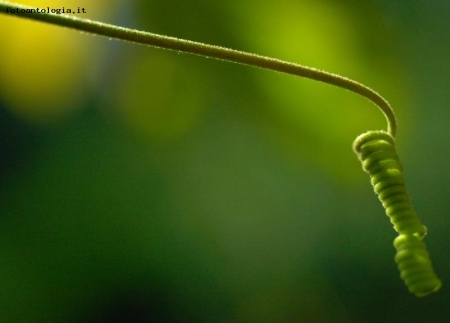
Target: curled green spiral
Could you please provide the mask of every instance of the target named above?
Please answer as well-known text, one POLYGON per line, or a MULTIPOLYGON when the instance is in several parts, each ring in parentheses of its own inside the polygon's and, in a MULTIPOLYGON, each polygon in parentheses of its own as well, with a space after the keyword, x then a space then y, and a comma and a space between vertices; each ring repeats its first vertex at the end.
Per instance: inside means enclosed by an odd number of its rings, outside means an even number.
POLYGON ((395 259, 399 269, 401 278, 404 280, 410 292, 417 296, 425 296, 440 289, 442 283, 437 277, 433 270, 429 254, 423 241, 419 240, 416 236, 400 234, 394 241, 394 245, 397 251, 395 259))
POLYGON ((370 131, 359 136, 355 141, 353 147, 361 162, 364 170, 369 173, 373 187, 384 207, 394 226, 395 230, 401 234, 412 234, 421 239, 426 235, 426 229, 421 223, 411 204, 402 174, 402 166, 396 153, 393 139, 387 132, 381 131, 370 131))
POLYGON ((436 291, 441 287, 441 282, 434 273, 429 255, 425 245, 422 240, 426 234, 426 227, 422 225, 416 213, 413 209, 402 174, 403 169, 395 149, 394 140, 390 134, 384 131, 369 131, 357 137, 353 145, 354 150, 361 162, 364 170, 369 173, 374 190, 385 208, 386 212, 399 235, 394 242, 397 252, 395 259, 398 265, 401 275, 410 292, 418 296, 423 296, 436 291))

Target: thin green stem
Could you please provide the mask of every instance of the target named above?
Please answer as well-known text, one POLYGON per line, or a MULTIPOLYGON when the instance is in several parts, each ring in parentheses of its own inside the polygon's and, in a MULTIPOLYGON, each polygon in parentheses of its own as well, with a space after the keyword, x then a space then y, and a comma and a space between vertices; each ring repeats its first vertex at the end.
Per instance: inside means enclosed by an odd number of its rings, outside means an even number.
POLYGON ((313 68, 268 57, 222 47, 145 32, 116 26, 73 16, 44 13, 36 13, 36 8, 0 0, 0 13, 2 13, 53 24, 111 38, 173 50, 217 59, 276 71, 299 76, 340 87, 361 95, 371 101, 381 109, 387 120, 389 133, 394 137, 396 133, 396 120, 394 111, 385 99, 372 89, 360 83, 342 76, 313 68))

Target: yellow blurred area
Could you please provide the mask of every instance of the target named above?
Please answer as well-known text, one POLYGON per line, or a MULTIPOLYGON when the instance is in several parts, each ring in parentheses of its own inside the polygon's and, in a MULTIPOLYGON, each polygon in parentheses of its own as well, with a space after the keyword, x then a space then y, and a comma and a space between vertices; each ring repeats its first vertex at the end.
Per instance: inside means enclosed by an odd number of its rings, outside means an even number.
MULTIPOLYGON (((374 36, 379 24, 379 18, 368 9, 366 17, 359 16, 344 4, 334 1, 285 1, 262 6, 249 1, 237 2, 232 5, 221 5, 223 10, 231 11, 230 16, 241 19, 238 37, 246 50, 340 73, 373 87, 395 104, 394 109, 404 118, 401 112, 408 94, 405 86, 393 88, 392 84, 405 84, 404 73, 396 62, 381 54, 367 55, 364 39, 374 47, 384 48, 384 40, 374 36), (396 73, 387 73, 393 69, 396 73)), ((8 30, 0 47, 3 58, 0 62, 2 96, 14 113, 33 123, 45 123, 59 119, 81 105, 86 95, 86 80, 91 78, 99 59, 95 54, 96 38, 63 28, 2 15, 0 26, 8 30)), ((351 142, 360 133, 368 129, 383 129, 387 125, 379 110, 366 100, 346 91, 296 77, 253 71, 259 74, 255 81, 269 107, 267 132, 288 149, 289 159, 305 156, 346 180, 357 162, 351 151, 351 142)), ((178 137, 194 126, 204 108, 206 87, 200 85, 196 68, 181 60, 176 60, 174 52, 150 56, 157 51, 144 51, 141 57, 132 62, 117 79, 112 101, 130 127, 144 137, 166 139, 178 137)), ((108 18, 114 11, 116 0, 91 2, 81 1, 47 1, 46 6, 53 8, 85 7, 87 12, 79 16, 109 22, 108 18)), ((24 1, 24 4, 43 6, 40 2, 24 1)))
POLYGON ((161 140, 174 139, 186 133, 197 123, 205 106, 205 88, 195 70, 191 70, 188 64, 172 52, 159 52, 152 50, 134 60, 126 70, 117 85, 117 89, 114 91, 115 97, 113 101, 130 128, 139 135, 151 140, 161 140))
MULTIPOLYGON (((365 130, 386 129, 386 121, 377 107, 362 97, 343 89, 285 74, 133 44, 0 14, 0 110, 2 137, 0 148, 0 322, 105 322, 122 321, 177 322, 349 322, 415 322, 424 317, 448 317, 446 290, 432 297, 433 307, 408 295, 395 267, 392 228, 352 148, 352 141, 365 130)), ((304 64, 346 76, 372 87, 390 101, 399 119, 397 146, 414 206, 430 231, 430 251, 440 273, 450 266, 445 258, 447 218, 446 182, 450 176, 446 167, 449 110, 445 108, 446 73, 442 67, 450 50, 441 33, 448 19, 431 28, 436 15, 443 11, 428 7, 429 18, 422 17, 424 6, 403 0, 390 5, 388 1, 292 0, 265 2, 250 0, 215 1, 163 1, 80 0, 40 1, 22 3, 53 7, 86 7, 88 19, 221 45, 304 64)))
MULTIPOLYGON (((2 30, 2 42, 0 42, 0 71, 0 80, 3 99, 14 114, 23 118, 31 123, 46 123, 58 120, 65 116, 72 110, 78 107, 85 94, 84 82, 87 74, 91 70, 89 64, 95 38, 77 32, 63 28, 20 18, 3 15, 0 18, 0 30, 2 30)), ((23 1, 19 3, 42 8, 47 7, 51 9, 70 8, 75 9, 79 7, 86 9, 86 14, 77 14, 84 18, 94 17, 105 20, 113 13, 115 0, 94 1, 80 0, 73 0, 61 1, 47 0, 44 5, 41 1, 23 1)))

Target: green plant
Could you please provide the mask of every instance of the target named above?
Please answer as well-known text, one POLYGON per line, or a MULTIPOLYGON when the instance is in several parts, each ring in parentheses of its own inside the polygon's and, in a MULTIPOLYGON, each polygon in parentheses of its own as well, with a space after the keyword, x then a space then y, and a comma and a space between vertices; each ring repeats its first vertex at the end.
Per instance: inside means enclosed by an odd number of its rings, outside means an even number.
POLYGON ((402 276, 411 292, 418 296, 423 296, 438 290, 441 284, 432 269, 428 254, 421 240, 427 232, 412 209, 401 173, 402 169, 395 152, 394 141, 397 125, 394 111, 385 99, 369 87, 348 78, 309 67, 280 60, 273 58, 206 44, 124 28, 112 25, 71 16, 37 12, 37 8, 30 7, 0 0, 0 12, 25 18, 31 19, 108 37, 161 48, 257 67, 299 76, 336 86, 356 93, 368 99, 380 108, 387 120, 387 132, 381 131, 372 131, 362 135, 356 139, 354 146, 355 151, 363 164, 363 168, 370 174, 374 188, 393 223, 395 228, 400 234, 394 243, 397 250, 396 258, 402 276))
POLYGON ((425 244, 421 241, 426 234, 426 229, 421 223, 411 204, 402 175, 402 167, 395 149, 394 141, 391 135, 383 131, 369 131, 356 138, 353 147, 362 164, 365 171, 370 174, 372 185, 399 235, 394 242, 397 252, 395 259, 397 263, 403 279, 411 292, 417 296, 424 296, 440 289, 441 283, 433 271, 430 258, 425 244))

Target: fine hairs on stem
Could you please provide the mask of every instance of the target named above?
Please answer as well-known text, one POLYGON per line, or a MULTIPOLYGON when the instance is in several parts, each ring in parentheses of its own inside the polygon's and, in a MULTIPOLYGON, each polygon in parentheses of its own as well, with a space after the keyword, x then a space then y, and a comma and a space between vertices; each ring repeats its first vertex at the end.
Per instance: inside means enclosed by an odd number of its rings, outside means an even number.
POLYGON ((380 108, 387 120, 387 130, 391 136, 395 137, 397 124, 394 112, 387 100, 370 88, 360 83, 345 77, 313 68, 269 57, 207 44, 125 28, 113 25, 71 16, 48 13, 36 13, 36 7, 32 7, 0 0, 0 13, 16 16, 57 25, 111 38, 118 39, 180 52, 188 53, 266 69, 294 75, 318 81, 346 89, 367 98, 380 108))
POLYGON ((161 48, 257 67, 299 76, 336 86, 356 93, 371 101, 381 109, 387 120, 387 132, 381 131, 370 131, 358 137, 354 144, 354 149, 361 162, 365 171, 369 173, 373 187, 399 235, 394 242, 397 253, 395 260, 398 265, 402 278, 410 291, 417 296, 424 296, 439 290, 442 284, 435 274, 432 267, 430 257, 425 245, 421 240, 426 235, 426 229, 421 223, 411 205, 402 174, 402 167, 395 151, 394 139, 397 125, 394 112, 387 101, 372 89, 362 84, 347 78, 313 68, 268 57, 226 48, 130 29, 72 16, 36 12, 37 8, 30 7, 0 0, 0 13, 8 14, 108 37, 161 48))

